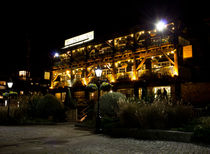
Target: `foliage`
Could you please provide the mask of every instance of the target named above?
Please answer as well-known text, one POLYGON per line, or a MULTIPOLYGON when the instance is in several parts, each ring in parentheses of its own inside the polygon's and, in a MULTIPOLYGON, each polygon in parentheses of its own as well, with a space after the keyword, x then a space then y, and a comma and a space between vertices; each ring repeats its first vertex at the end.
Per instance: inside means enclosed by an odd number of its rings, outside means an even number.
POLYGON ((210 141, 210 117, 202 117, 198 119, 198 122, 199 124, 195 126, 194 131, 193 140, 197 142, 201 142, 208 143, 209 145, 210 141))
POLYGON ((119 112, 119 107, 117 103, 120 98, 125 99, 125 95, 121 94, 123 93, 115 92, 110 93, 112 92, 108 93, 107 93, 100 97, 100 109, 102 116, 102 117, 106 117, 115 118, 117 117, 117 112, 119 112))
POLYGON ((66 107, 68 107, 72 109, 75 109, 77 107, 77 103, 75 99, 72 98, 74 97, 72 97, 70 89, 68 87, 66 94, 65 102, 64 102, 66 107))
POLYGON ((17 92, 11 91, 10 90, 8 94, 8 92, 3 93, 3 96, 7 97, 10 96, 17 95, 17 92))
POLYGON ((61 120, 63 117, 64 119, 64 108, 63 106, 58 99, 54 96, 50 94, 46 94, 48 95, 43 96, 38 102, 36 106, 36 109, 38 113, 38 117, 42 118, 56 120, 54 121, 61 120))
POLYGON ((129 101, 125 100, 121 100, 119 104, 120 108, 119 117, 121 122, 124 127, 131 127, 129 128, 136 127, 146 129, 167 129, 175 127, 178 127, 183 125, 191 119, 193 118, 193 111, 192 106, 187 105, 183 105, 171 104, 167 102, 161 101, 154 101, 153 103, 139 102, 134 103, 136 102, 129 103, 129 101))
POLYGON ((93 92, 97 90, 98 90, 98 88, 96 84, 95 83, 91 83, 89 84, 88 84, 86 88, 89 90, 87 91, 93 92))
POLYGON ((107 82, 103 82, 100 87, 101 90, 106 91, 110 91, 110 90, 113 86, 111 84, 107 82))

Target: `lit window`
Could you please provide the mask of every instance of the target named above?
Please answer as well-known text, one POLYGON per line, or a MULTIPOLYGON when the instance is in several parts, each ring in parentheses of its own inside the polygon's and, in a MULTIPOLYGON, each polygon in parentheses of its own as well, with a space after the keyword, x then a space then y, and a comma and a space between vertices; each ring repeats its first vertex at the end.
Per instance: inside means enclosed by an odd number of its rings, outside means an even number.
POLYGON ((24 70, 20 71, 19 72, 19 76, 22 80, 26 80, 26 76, 27 72, 24 70))
POLYGON ((50 72, 45 72, 44 75, 44 79, 46 80, 50 80, 50 72))

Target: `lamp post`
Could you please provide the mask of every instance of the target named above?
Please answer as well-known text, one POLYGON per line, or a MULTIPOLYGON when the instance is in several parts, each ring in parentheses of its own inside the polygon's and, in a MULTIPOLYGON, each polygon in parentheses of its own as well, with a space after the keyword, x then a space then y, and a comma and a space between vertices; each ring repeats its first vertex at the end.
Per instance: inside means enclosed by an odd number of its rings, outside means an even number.
POLYGON ((96 76, 98 79, 97 85, 98 89, 98 104, 97 108, 96 123, 96 133, 100 133, 102 129, 101 128, 101 123, 100 108, 100 101, 99 103, 100 95, 100 78, 102 74, 102 70, 99 65, 96 70, 95 68, 95 72, 96 76))
MULTIPOLYGON (((10 105, 10 94, 8 94, 8 108, 7 115, 9 118, 10 105)), ((11 81, 7 82, 7 85, 9 89, 11 89, 13 85, 13 83, 14 82, 11 81)))

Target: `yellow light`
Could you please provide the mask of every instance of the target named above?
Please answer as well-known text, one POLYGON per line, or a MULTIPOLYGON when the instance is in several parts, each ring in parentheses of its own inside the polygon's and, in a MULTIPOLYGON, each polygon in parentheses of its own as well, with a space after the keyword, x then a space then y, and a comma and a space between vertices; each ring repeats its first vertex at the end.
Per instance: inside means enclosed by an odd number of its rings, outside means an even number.
POLYGON ((133 35, 135 34, 131 34, 131 37, 135 36, 133 35))
POLYGON ((49 86, 49 89, 53 89, 52 85, 50 88, 49 86))
POLYGON ((70 71, 68 70, 67 69, 66 74, 70 74, 70 71))
POLYGON ((175 51, 171 51, 172 55, 174 52, 175 51))
POLYGON ((136 80, 136 76, 134 75, 132 78, 132 80, 136 80))
POLYGON ((137 79, 136 75, 137 74, 133 72, 132 74, 134 75, 132 77, 131 80, 136 80, 137 79))
POLYGON ((109 82, 114 83, 115 81, 115 79, 113 75, 111 77, 111 81, 109 82))
POLYGON ((152 56, 151 59, 154 59, 154 56, 152 56))
POLYGON ((159 58, 163 57, 161 56, 163 55, 159 55, 159 58))
POLYGON ((87 85, 87 81, 84 77, 83 80, 83 85, 87 85))

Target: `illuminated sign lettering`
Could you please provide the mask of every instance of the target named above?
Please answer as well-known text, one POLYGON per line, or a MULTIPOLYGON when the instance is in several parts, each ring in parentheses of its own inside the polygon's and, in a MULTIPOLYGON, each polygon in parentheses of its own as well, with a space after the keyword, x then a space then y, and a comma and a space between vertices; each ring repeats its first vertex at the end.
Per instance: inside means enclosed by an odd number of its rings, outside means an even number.
POLYGON ((87 42, 88 42, 94 39, 94 31, 92 31, 72 38, 65 40, 64 49, 70 47, 81 44, 87 42))

